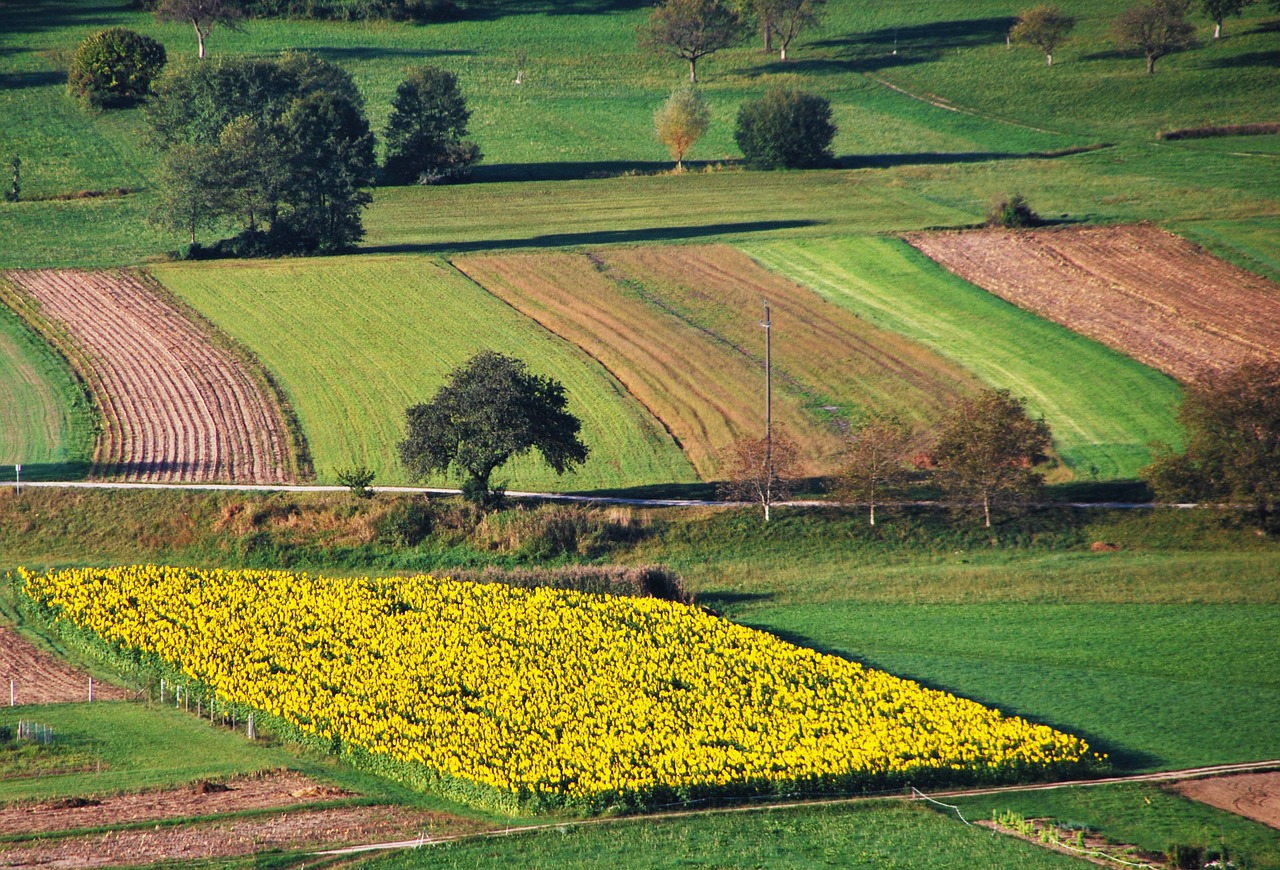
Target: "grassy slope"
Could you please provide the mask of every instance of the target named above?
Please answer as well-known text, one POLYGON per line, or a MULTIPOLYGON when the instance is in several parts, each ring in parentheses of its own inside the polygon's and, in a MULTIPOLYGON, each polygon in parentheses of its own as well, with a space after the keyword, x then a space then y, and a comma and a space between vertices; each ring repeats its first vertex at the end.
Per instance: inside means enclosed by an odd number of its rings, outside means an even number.
POLYGON ((1015 307, 946 272, 900 240, 861 238, 747 244, 744 250, 765 265, 813 288, 820 295, 883 327, 899 332, 964 365, 988 383, 1026 397, 1031 410, 1044 416, 1054 431, 1056 450, 1078 477, 1106 479, 1136 477, 1139 469, 1150 461, 1150 442, 1176 443, 1180 436, 1173 415, 1181 393, 1174 381, 1098 344, 1015 307))
POLYGON ((319 260, 174 265, 155 268, 156 277, 247 346, 253 348, 285 388, 302 422, 320 481, 334 481, 335 470, 363 463, 376 472, 379 484, 409 482, 393 451, 404 432, 404 408, 430 399, 448 371, 482 348, 520 355, 536 373, 552 375, 566 385, 572 411, 584 419, 583 437, 594 455, 578 471, 559 477, 533 459, 517 460, 496 472, 495 481, 508 479, 512 489, 592 489, 694 479, 692 468, 660 426, 598 364, 497 301, 441 262, 425 258, 366 257, 319 260))

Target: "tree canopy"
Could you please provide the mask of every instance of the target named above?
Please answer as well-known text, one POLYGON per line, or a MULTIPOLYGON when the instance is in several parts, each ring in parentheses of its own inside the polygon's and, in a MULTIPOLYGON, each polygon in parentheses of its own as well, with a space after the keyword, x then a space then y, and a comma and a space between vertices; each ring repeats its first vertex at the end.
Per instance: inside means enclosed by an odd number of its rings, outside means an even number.
POLYGON ((474 143, 465 139, 470 114, 454 73, 433 66, 423 66, 413 69, 398 87, 384 134, 387 153, 384 169, 386 177, 394 183, 427 182, 455 179, 465 174, 483 155, 474 143))
POLYGON ((638 36, 642 46, 661 54, 673 53, 689 63, 691 84, 697 81, 697 64, 702 58, 733 44, 741 37, 744 29, 743 20, 734 9, 721 0, 665 0, 638 29, 638 36))
POLYGON ((1253 0, 1201 0, 1201 9, 1215 24, 1213 39, 1217 40, 1221 37, 1222 27, 1226 18, 1232 16, 1240 16, 1243 12, 1245 6, 1253 0))
POLYGON ((1067 37, 1075 26, 1075 18, 1064 13, 1060 7, 1043 4, 1019 13, 1017 22, 1011 30, 1009 36, 1012 41, 1036 46, 1045 54, 1047 66, 1052 66, 1054 51, 1067 37))
POLYGON ((446 382, 429 402, 406 409, 406 437, 398 446, 401 462, 416 477, 453 471, 464 475, 463 494, 473 502, 490 505, 501 498, 501 490, 490 486, 491 474, 510 459, 536 450, 547 464, 560 475, 585 461, 590 450, 579 438, 580 420, 567 410, 568 401, 563 385, 554 379, 530 373, 524 361, 492 351, 482 351, 448 374, 446 382))
POLYGON ((1168 54, 1188 48, 1194 44, 1195 28, 1186 18, 1190 0, 1151 0, 1130 7, 1113 23, 1113 35, 1119 48, 1140 51, 1146 59, 1146 70, 1148 74, 1154 73, 1156 60, 1168 54))
POLYGON ((218 24, 230 30, 240 30, 244 13, 237 0, 160 0, 155 9, 157 20, 164 21, 191 23, 197 37, 198 47, 197 57, 201 59, 205 58, 206 38, 213 27, 218 24))
POLYGON ((912 475, 907 463, 913 435, 911 429, 894 417, 880 417, 869 420, 850 435, 843 466, 836 479, 836 494, 841 500, 867 503, 869 510, 869 525, 876 525, 876 506, 885 499, 899 494, 912 475))
POLYGON ((1143 471, 1158 498, 1165 501, 1198 500, 1223 500, 1252 507, 1265 528, 1273 518, 1280 500, 1280 360, 1247 362, 1225 372, 1208 375, 1189 386, 1178 416, 1187 436, 1186 449, 1179 453, 1166 446, 1160 447, 1151 466, 1143 471))
POLYGON ((766 91, 761 99, 743 103, 737 117, 735 140, 742 151, 748 166, 759 169, 807 168, 825 165, 833 160, 831 145, 837 131, 829 101, 822 97, 783 86, 775 86, 766 91))
POLYGON ((114 27, 94 32, 80 44, 68 68, 67 91, 93 109, 121 108, 135 104, 148 94, 154 80, 166 64, 167 58, 164 46, 152 38, 124 28, 114 27))
POLYGON ((770 521, 772 505, 785 500, 794 492, 799 461, 798 447, 792 439, 784 434, 775 433, 769 438, 740 438, 731 447, 726 464, 727 480, 718 487, 719 498, 732 501, 748 501, 762 506, 764 522, 770 521))
POLYGON ((710 123, 710 107, 692 85, 686 85, 673 92, 655 114, 655 129, 658 140, 667 147, 676 164, 676 172, 681 171, 683 158, 691 147, 706 131, 710 123))

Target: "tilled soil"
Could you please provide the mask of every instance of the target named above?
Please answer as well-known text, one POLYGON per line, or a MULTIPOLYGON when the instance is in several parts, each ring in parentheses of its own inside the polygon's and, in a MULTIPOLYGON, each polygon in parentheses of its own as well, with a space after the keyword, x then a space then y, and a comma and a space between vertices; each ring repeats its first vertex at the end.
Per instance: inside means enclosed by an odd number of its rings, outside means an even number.
POLYGON ((1224 261, 1193 244, 1149 225, 1024 231, 1000 230, 909 234, 906 241, 954 273, 1000 297, 1094 339, 1182 381, 1193 381, 1207 371, 1220 371, 1246 360, 1280 356, 1280 285, 1224 261))
MULTIPOLYGON (((6 626, 0 624, 0 691, 1 703, 9 703, 10 680, 12 684, 14 703, 22 705, 88 701, 89 697, 89 675, 72 667, 29 643, 6 626)), ((129 692, 119 687, 93 680, 94 700, 122 700, 129 697, 129 692)))
POLYGON ((132 481, 164 482, 215 481, 275 483, 288 482, 289 437, 280 408, 236 356, 213 341, 207 330, 187 317, 145 276, 127 271, 35 270, 6 272, 0 276, 20 288, 38 303, 39 315, 70 336, 67 349, 90 388, 106 419, 95 458, 95 474, 132 481))
POLYGON ((1189 798, 1248 818, 1280 830, 1280 772, 1264 772, 1187 780, 1174 784, 1171 789, 1189 798))

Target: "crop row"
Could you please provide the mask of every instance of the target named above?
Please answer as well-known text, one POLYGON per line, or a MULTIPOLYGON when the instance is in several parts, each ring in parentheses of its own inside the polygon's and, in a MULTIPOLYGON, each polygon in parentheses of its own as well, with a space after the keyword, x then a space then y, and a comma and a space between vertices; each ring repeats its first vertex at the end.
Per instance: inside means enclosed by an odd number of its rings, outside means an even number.
POLYGON ((22 571, 27 593, 53 613, 135 653, 154 655, 207 686, 219 699, 263 710, 328 743, 496 790, 535 805, 642 805, 674 797, 803 789, 847 790, 910 781, 1002 780, 1083 766, 1097 760, 1080 739, 840 658, 815 652, 677 603, 427 578, 339 580, 288 572, 216 571, 140 566, 127 568, 66 570, 43 575, 22 571))

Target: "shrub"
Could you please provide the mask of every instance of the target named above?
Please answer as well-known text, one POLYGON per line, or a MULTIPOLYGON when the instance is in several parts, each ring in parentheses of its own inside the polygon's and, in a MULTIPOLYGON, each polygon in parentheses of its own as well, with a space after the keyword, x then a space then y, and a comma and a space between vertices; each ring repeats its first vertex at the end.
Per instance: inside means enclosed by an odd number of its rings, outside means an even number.
POLYGON ((738 114, 735 139, 745 158, 747 165, 754 169, 805 168, 830 164, 833 159, 831 145, 837 129, 832 120, 832 111, 829 101, 822 97, 790 88, 775 87, 768 90, 761 99, 744 103, 738 114))
POLYGON ((997 199, 994 203, 988 215, 986 223, 987 227, 1022 228, 1033 227, 1041 224, 1042 220, 1030 207, 1023 196, 1016 193, 1008 197, 997 199))
POLYGON ((152 81, 166 63, 167 57, 163 45, 151 38, 127 29, 115 27, 98 31, 82 42, 72 60, 68 74, 68 91, 88 106, 98 110, 134 105, 149 92, 152 81))
POLYGON ((336 472, 336 477, 340 485, 347 487, 354 496, 365 499, 373 498, 374 492, 370 487, 375 477, 375 473, 362 464, 353 467, 341 469, 336 472))

